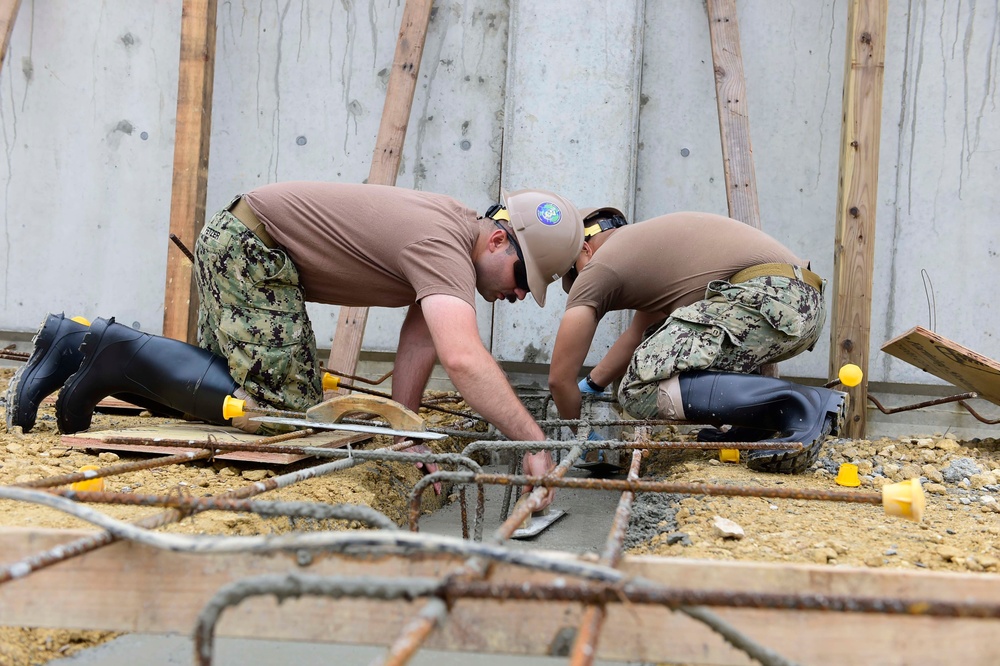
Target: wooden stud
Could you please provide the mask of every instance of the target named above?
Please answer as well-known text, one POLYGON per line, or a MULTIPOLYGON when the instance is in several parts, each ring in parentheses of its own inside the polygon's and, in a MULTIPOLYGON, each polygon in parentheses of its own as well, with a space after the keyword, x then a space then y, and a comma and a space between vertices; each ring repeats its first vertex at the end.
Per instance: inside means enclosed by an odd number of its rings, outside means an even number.
MULTIPOLYGON (((830 363, 830 376, 836 376, 845 363, 857 364, 867 377, 869 356, 881 114, 887 17, 887 0, 851 0, 849 6, 843 102, 843 117, 834 262, 830 363)), ((851 398, 844 437, 864 438, 866 430, 867 381, 849 390, 851 398)))
POLYGON ((708 0, 707 4, 716 87, 727 199, 730 217, 741 221, 757 229, 761 227, 756 181, 749 127, 749 111, 740 45, 740 39, 735 0, 708 0))
MULTIPOLYGON (((387 91, 368 182, 373 184, 394 185, 397 177, 432 6, 432 0, 407 0, 404 9, 392 68, 388 82, 387 91)), ((355 374, 360 353, 369 309, 356 307, 341 307, 327 366, 335 373, 347 375, 355 374)))
MULTIPOLYGON (((182 8, 181 37, 173 177, 169 230, 191 251, 205 220, 216 35, 217 0, 184 0, 182 8)), ((168 248, 163 327, 163 336, 193 343, 197 340, 197 296, 191 261, 169 239, 163 239, 168 248)))
POLYGON ((5 61, 10 37, 13 27, 14 21, 18 12, 21 0, 0 0, 0 39, 3 39, 0 43, 0 69, 5 61))

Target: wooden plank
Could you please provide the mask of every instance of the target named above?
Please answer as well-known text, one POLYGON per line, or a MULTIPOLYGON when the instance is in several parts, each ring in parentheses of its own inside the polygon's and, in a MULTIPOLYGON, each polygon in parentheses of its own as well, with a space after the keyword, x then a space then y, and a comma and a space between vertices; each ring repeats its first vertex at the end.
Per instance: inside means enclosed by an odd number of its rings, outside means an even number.
POLYGON ((729 216, 760 230, 761 224, 749 124, 749 110, 740 44, 740 38, 735 0, 708 0, 707 4, 721 138, 729 216))
MULTIPOLYGON (((68 447, 115 451, 169 455, 198 450, 197 446, 190 448, 165 447, 141 442, 148 439, 190 440, 194 443, 207 442, 209 436, 222 443, 254 443, 264 437, 232 428, 199 423, 173 423, 144 428, 127 428, 85 432, 61 436, 61 443, 68 447), (136 444, 111 443, 105 440, 124 437, 136 440, 136 444)), ((328 448, 341 448, 347 445, 370 440, 371 434, 340 431, 322 431, 288 443, 294 445, 328 448)), ((290 464, 310 457, 300 454, 248 452, 230 452, 217 455, 215 459, 282 465, 290 464)))
MULTIPOLYGON (((834 261, 830 363, 830 377, 836 377, 843 364, 855 363, 868 375, 871 314, 881 115, 888 0, 850 0, 849 5, 843 103, 843 116, 834 261)), ((863 438, 866 432, 867 382, 848 390, 851 397, 844 437, 863 438)))
POLYGON ((5 60, 14 22, 18 13, 21 0, 0 0, 0 40, 0 67, 1 69, 5 60))
MULTIPOLYGON (((107 396, 99 401, 95 408, 95 412, 133 412, 138 414, 145 410, 144 408, 122 400, 113 396, 107 396)), ((52 394, 43 399, 42 404, 46 406, 52 406, 57 402, 58 394, 52 394)))
MULTIPOLYGON (((183 0, 173 176, 169 230, 191 251, 205 220, 216 35, 217 0, 183 0)), ((191 261, 168 239, 164 239, 168 254, 164 309, 163 336, 194 343, 197 338, 197 297, 191 261)))
MULTIPOLYGON (((387 86, 387 91, 368 182, 373 184, 394 185, 396 181, 432 6, 432 0, 407 0, 404 9, 392 67, 387 86)), ((355 375, 368 314, 367 308, 341 307, 327 365, 334 373, 355 375)))
POLYGON ((981 397, 1000 406, 1000 363, 971 350, 931 331, 918 326, 882 345, 882 351, 909 363, 937 377, 969 391, 975 391, 981 397))
MULTIPOLYGON (((120 542, 0 586, 0 625, 78 628, 157 633, 191 632, 198 612, 221 585, 247 576, 294 571, 319 575, 362 576, 443 576, 454 570, 459 559, 443 556, 356 559, 318 554, 308 566, 299 566, 294 554, 258 555, 238 554, 200 555, 176 553, 120 542)), ((806 664, 875 663, 886 666, 921 664, 993 665, 1000 662, 1000 646, 984 620, 930 618, 906 616, 718 608, 713 610, 751 637, 792 660, 806 664)), ((668 585, 688 589, 887 597, 918 600, 995 602, 1000 596, 1000 576, 787 564, 728 562, 627 555, 620 566, 623 571, 668 585)), ((216 635, 387 646, 422 603, 319 599, 285 600, 280 606, 272 599, 250 599, 225 612, 216 635)), ((548 655, 560 636, 576 628, 581 616, 581 604, 496 601, 458 601, 444 626, 427 640, 426 648, 509 654, 548 655)), ((703 626, 681 614, 657 607, 610 605, 597 657, 608 660, 740 665, 753 663, 703 626)), ((91 532, 80 531, 0 528, 0 556, 5 565, 91 532)), ((552 581, 556 576, 499 564, 491 580, 498 582, 552 581)))

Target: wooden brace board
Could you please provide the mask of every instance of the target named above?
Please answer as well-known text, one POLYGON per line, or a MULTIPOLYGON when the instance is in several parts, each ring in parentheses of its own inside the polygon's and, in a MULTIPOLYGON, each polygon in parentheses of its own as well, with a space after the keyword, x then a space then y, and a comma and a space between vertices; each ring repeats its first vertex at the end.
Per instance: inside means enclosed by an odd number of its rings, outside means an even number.
MULTIPOLYGON (((308 566, 297 565, 295 554, 184 554, 119 542, 0 585, 0 625, 98 629, 117 631, 190 634, 205 603, 223 584, 249 576, 288 572, 346 576, 444 576, 462 561, 450 556, 355 558, 317 554, 308 566)), ((714 612, 757 641, 798 663, 814 665, 873 664, 892 666, 939 664, 988 665, 1000 664, 1000 643, 994 638, 997 621, 833 612, 713 608, 714 612)), ((625 556, 620 567, 623 571, 671 586, 688 589, 841 595, 950 601, 996 602, 1000 597, 999 575, 853 568, 781 563, 728 562, 647 556, 625 556)), ((286 600, 279 606, 273 598, 257 597, 224 612, 216 635, 387 646, 424 605, 424 601, 335 600, 313 597, 286 600)), ((426 643, 426 648, 509 654, 544 655, 573 635, 582 618, 582 605, 575 603, 459 600, 444 624, 426 643)), ((659 606, 610 604, 596 657, 609 660, 748 665, 754 663, 699 622, 659 606)), ((5 565, 94 532, 79 530, 0 528, 0 561, 5 565)), ((497 582, 552 581, 556 576, 507 565, 496 565, 491 579, 497 582)))
MULTIPOLYGON (((198 423, 175 423, 146 428, 131 428, 84 432, 62 436, 61 441, 66 447, 170 455, 199 450, 198 443, 206 443, 210 435, 220 442, 233 443, 254 443, 264 436, 250 434, 234 428, 198 423), (163 447, 142 443, 130 444, 108 443, 107 438, 118 438, 123 437, 132 438, 139 442, 149 439, 190 440, 194 448, 163 447)), ((340 431, 324 431, 284 443, 291 445, 331 448, 337 448, 371 439, 371 434, 340 431)), ((286 465, 309 457, 301 454, 250 452, 235 451, 218 454, 215 459, 286 465)))
POLYGON ((978 393, 980 397, 1000 405, 1000 363, 966 348, 918 325, 906 333, 887 342, 881 347, 882 351, 909 363, 937 377, 964 389, 978 393))

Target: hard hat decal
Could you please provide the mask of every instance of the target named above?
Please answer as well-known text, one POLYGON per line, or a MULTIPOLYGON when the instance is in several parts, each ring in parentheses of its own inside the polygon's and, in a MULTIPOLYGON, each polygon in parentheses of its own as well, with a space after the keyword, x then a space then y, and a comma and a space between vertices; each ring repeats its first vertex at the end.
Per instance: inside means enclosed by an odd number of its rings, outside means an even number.
POLYGON ((536 216, 541 223, 549 226, 553 226, 559 223, 562 218, 562 212, 556 204, 549 202, 543 202, 536 208, 536 216))

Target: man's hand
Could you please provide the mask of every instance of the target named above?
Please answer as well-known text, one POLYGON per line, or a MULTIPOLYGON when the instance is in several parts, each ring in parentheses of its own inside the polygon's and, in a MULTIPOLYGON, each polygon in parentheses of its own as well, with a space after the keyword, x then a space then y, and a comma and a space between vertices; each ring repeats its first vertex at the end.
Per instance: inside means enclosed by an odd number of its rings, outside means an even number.
MULTIPOLYGON (((547 475, 555 466, 549 451, 543 451, 536 453, 525 453, 522 462, 522 471, 524 475, 541 477, 547 475)), ((555 490, 550 487, 542 498, 538 510, 543 509, 551 504, 554 498, 555 490)), ((534 486, 525 486, 524 490, 525 494, 531 493, 534 486)))
MULTIPOLYGON (((424 476, 437 472, 439 468, 437 464, 433 463, 416 462, 415 464, 424 476)), ((414 444, 414 445, 403 450, 403 451, 413 453, 432 453, 431 449, 424 444, 414 444)), ((435 494, 440 496, 442 491, 441 482, 435 482, 433 486, 435 494)))
POLYGON ((584 377, 578 384, 578 388, 582 394, 602 394, 606 392, 606 387, 600 390, 595 389, 588 381, 588 377, 584 377))

